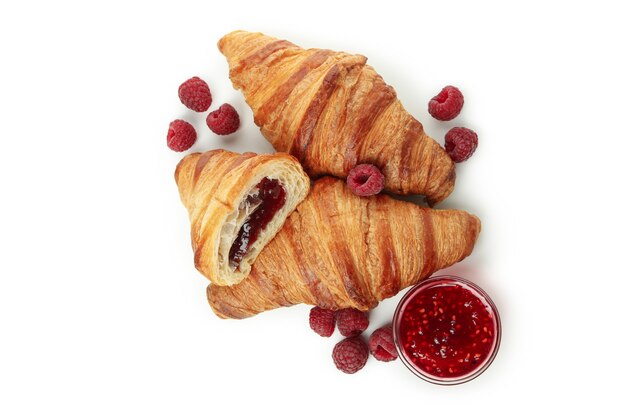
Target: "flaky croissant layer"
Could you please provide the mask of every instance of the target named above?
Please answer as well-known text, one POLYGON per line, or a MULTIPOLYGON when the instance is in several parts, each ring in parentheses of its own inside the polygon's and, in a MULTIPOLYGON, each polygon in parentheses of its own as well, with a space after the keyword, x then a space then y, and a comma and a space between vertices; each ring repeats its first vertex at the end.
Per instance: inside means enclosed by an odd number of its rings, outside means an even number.
POLYGON ((223 150, 214 150, 206 152, 187 155, 178 164, 175 175, 181 199, 188 211, 191 224, 191 236, 196 268, 212 282, 219 285, 231 285, 239 282, 247 276, 257 255, 278 231, 287 217, 309 192, 310 181, 295 158, 286 154, 260 155, 249 153, 240 154, 223 150))
POLYGON ((405 110, 392 87, 386 84, 371 66, 366 65, 367 57, 323 49, 303 49, 289 42, 258 33, 235 31, 223 37, 217 45, 227 59, 230 67, 230 78, 235 88, 241 89, 255 116, 255 121, 263 134, 276 150, 290 153, 299 159, 307 173, 314 177, 330 174, 344 179, 356 164, 369 163, 378 166, 386 177, 385 187, 388 191, 401 194, 424 194, 431 205, 440 202, 452 192, 455 179, 454 164, 441 146, 424 132, 422 125, 405 110))
POLYGON ((386 195, 359 197, 351 193, 343 181, 329 177, 317 180, 312 191, 290 216, 280 231, 258 256, 248 277, 239 284, 229 287, 210 285, 207 289, 208 300, 215 313, 222 318, 244 318, 278 307, 304 303, 336 310, 349 307, 366 310, 436 271, 460 261, 471 253, 480 231, 480 222, 477 217, 460 210, 435 210, 396 200, 386 195))

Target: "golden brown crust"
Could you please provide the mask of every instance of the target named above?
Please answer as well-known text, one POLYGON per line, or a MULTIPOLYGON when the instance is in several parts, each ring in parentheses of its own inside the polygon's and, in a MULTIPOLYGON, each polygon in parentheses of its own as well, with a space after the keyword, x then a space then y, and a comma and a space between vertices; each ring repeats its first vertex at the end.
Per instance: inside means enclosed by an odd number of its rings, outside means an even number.
POLYGON ((217 45, 228 60, 231 80, 234 86, 242 91, 255 116, 255 122, 275 149, 295 155, 310 175, 316 177, 328 174, 345 178, 352 167, 360 163, 373 163, 386 175, 386 190, 400 194, 421 194, 426 196, 430 204, 437 204, 452 192, 455 179, 454 163, 439 144, 423 132, 423 126, 405 110, 391 87, 367 64, 364 56, 319 49, 303 49, 287 41, 283 41, 258 33, 235 31, 223 37, 217 45))
POLYGON ((278 231, 287 217, 304 198, 308 193, 310 182, 298 161, 288 154, 258 155, 250 152, 239 154, 223 150, 214 150, 203 153, 194 153, 186 156, 179 163, 175 172, 175 177, 183 204, 188 210, 191 223, 191 236, 195 267, 214 283, 220 285, 232 285, 242 280, 248 275, 252 263, 262 248, 278 231), (286 192, 286 202, 260 234, 256 242, 251 245, 238 267, 234 269, 230 267, 228 252, 241 226, 252 209, 246 201, 247 196, 255 192, 257 184, 265 177, 279 180, 286 192))
POLYGON ((374 307, 380 300, 390 297, 436 271, 456 263, 470 254, 480 231, 480 222, 477 217, 460 210, 435 210, 424 208, 383 195, 364 198, 353 195, 341 180, 325 176, 316 182, 311 193, 297 208, 287 220, 282 229, 258 256, 249 277, 237 285, 229 287, 208 286, 207 293, 209 303, 217 315, 223 318, 245 318, 270 309, 302 303, 333 309, 352 307, 364 310, 374 307))

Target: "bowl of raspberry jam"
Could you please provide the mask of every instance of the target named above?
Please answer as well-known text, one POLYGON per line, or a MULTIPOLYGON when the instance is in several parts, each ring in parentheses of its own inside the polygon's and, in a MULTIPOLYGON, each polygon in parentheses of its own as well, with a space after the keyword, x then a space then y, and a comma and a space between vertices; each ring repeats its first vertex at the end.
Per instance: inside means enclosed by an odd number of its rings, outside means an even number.
POLYGON ((393 318, 393 328, 394 340, 402 362, 414 373, 421 378, 432 383, 444 385, 453 385, 470 381, 485 371, 495 358, 500 344, 501 330, 500 319, 495 305, 488 295, 478 285, 459 277, 446 275, 432 277, 421 282, 406 293, 399 303, 393 318))

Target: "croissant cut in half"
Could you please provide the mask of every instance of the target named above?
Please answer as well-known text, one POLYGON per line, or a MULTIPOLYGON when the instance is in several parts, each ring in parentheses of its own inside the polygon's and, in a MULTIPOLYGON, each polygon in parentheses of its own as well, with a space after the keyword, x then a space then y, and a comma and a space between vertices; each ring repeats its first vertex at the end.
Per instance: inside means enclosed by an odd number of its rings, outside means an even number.
POLYGON ((422 124, 408 113, 398 99, 395 92, 371 66, 367 65, 365 56, 314 48, 304 49, 286 40, 281 40, 259 33, 236 31, 225 35, 218 43, 219 49, 228 60, 231 80, 235 88, 241 89, 247 102, 253 110, 256 123, 265 137, 277 151, 286 152, 296 156, 308 174, 315 178, 328 174, 344 179, 355 165, 366 163, 375 165, 385 174, 385 190, 399 194, 422 194, 432 206, 444 199, 453 191, 455 179, 454 163, 439 144, 425 133, 422 124))
POLYGON ((211 285, 207 288, 208 301, 216 314, 223 318, 245 318, 273 308, 303 303, 334 310, 351 307, 363 310, 371 309, 381 300, 395 295, 402 289, 412 285, 436 271, 460 261, 471 253, 480 231, 480 219, 462 210, 435 210, 396 200, 386 195, 359 197, 353 194, 341 180, 325 176, 314 183, 312 191, 290 216, 275 237, 258 256, 248 277, 237 285, 226 287, 211 285))
POLYGON ((218 285, 230 285, 238 283, 250 273, 252 264, 266 244, 273 238, 289 215, 308 193, 311 182, 295 158, 286 154, 260 155, 252 153, 239 154, 223 150, 214 150, 203 153, 193 153, 183 158, 176 167, 175 177, 182 202, 188 211, 191 223, 191 237, 196 268, 212 282, 218 285))

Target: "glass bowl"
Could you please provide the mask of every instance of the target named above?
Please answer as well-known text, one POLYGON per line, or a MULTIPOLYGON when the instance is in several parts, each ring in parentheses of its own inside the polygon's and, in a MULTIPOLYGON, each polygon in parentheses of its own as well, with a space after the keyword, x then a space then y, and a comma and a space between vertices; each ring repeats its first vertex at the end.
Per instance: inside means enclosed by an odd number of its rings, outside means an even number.
POLYGON ((454 385, 470 381, 485 371, 493 361, 498 351, 501 337, 501 326, 499 314, 493 301, 479 286, 465 279, 450 275, 431 277, 417 284, 406 293, 400 301, 394 314, 392 324, 394 341, 398 351, 398 355, 407 368, 419 377, 429 382, 442 385, 454 385), (439 365, 455 365, 459 368, 448 367, 451 376, 445 376, 446 370, 442 370, 437 364, 437 360, 441 361, 439 365), (481 304, 477 306, 472 305, 473 299, 478 299, 481 304), (435 372, 426 371, 425 367, 434 368, 435 372), (489 336, 479 334, 483 329, 489 336), (461 296, 466 297, 461 306, 461 296), (470 351, 475 354, 470 361, 470 351), (481 342, 491 346, 481 346, 481 342), (477 349, 482 349, 481 353, 476 353, 477 349), (494 326, 488 328, 484 323, 494 326), (437 301, 442 304, 438 308, 437 301), (463 355, 467 351, 467 356, 463 355))

